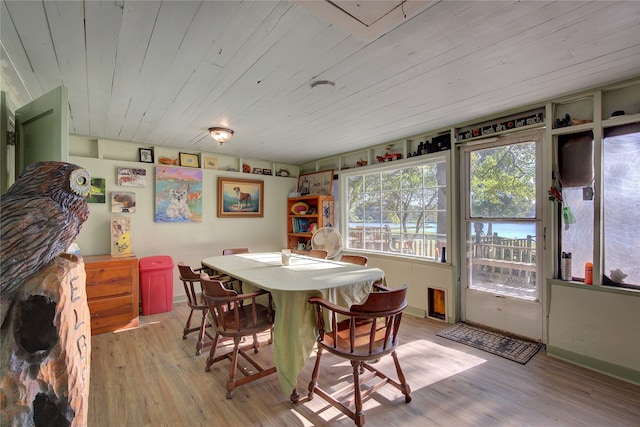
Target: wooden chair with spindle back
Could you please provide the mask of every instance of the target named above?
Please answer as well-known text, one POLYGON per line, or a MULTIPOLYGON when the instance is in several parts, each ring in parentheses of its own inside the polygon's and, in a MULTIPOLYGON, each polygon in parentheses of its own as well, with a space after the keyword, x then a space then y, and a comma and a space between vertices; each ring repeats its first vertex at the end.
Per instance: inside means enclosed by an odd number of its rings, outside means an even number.
POLYGON ((327 259, 328 255, 328 251, 321 249, 311 249, 308 254, 308 256, 315 257, 313 258, 327 259))
MULTIPOLYGON (((205 371, 209 372, 213 364, 225 359, 230 359, 229 377, 226 385, 227 391, 226 398, 231 399, 235 388, 268 375, 276 372, 276 367, 264 368, 257 361, 249 356, 247 350, 253 348, 254 353, 258 353, 259 349, 258 333, 273 329, 274 312, 272 306, 271 294, 263 290, 248 293, 240 294, 234 290, 227 289, 221 281, 209 278, 207 274, 203 272, 201 279, 203 294, 213 318, 213 326, 216 332, 216 339, 227 337, 233 339, 234 346, 232 351, 222 355, 216 356, 216 346, 212 347, 206 364, 205 371), (241 356, 254 367, 250 370, 238 367, 238 356, 241 356), (253 336, 253 343, 241 347, 240 344, 244 337, 253 336), (256 299, 263 295, 268 295, 268 302, 266 306, 256 299), (237 370, 244 374, 244 378, 236 379, 237 370)), ((273 342, 270 335, 269 343, 273 342)))
POLYGON ((368 259, 366 256, 356 255, 350 255, 344 254, 343 256, 342 254, 340 261, 359 265, 363 266, 367 266, 368 259))
POLYGON ((249 249, 247 248, 229 248, 227 249, 223 249, 222 254, 223 255, 229 255, 240 254, 249 253, 249 249))
POLYGON ((198 339, 196 345, 196 356, 201 354, 203 348, 213 345, 215 343, 214 338, 205 328, 211 327, 211 323, 207 323, 207 314, 209 310, 207 305, 202 296, 202 292, 200 278, 200 269, 195 270, 190 266, 181 261, 177 264, 178 266, 180 279, 183 283, 188 305, 190 309, 190 313, 183 331, 183 339, 186 339, 189 334, 198 331, 198 339), (191 327, 191 323, 194 311, 200 311, 202 315, 201 321, 199 327, 191 327), (210 341, 204 341, 205 335, 210 341))
POLYGON ((359 426, 365 425, 365 417, 362 409, 363 401, 383 385, 389 384, 401 391, 407 404, 411 401, 410 391, 396 354, 396 349, 399 343, 398 334, 403 311, 407 305, 406 298, 407 286, 395 290, 382 286, 373 285, 376 291, 370 293, 366 301, 362 304, 353 305, 348 309, 334 304, 319 297, 312 297, 307 300, 316 307, 318 336, 317 341, 317 356, 309 387, 309 400, 316 393, 353 420, 359 426), (353 376, 353 385, 331 394, 318 386, 321 360, 324 350, 351 361, 353 376), (366 362, 376 361, 389 353, 393 357, 398 381, 393 380, 366 362), (330 319, 330 324, 325 324, 324 318, 330 319), (380 380, 372 384, 368 383, 376 378, 380 380), (366 383, 368 387, 362 391, 361 386, 366 383))

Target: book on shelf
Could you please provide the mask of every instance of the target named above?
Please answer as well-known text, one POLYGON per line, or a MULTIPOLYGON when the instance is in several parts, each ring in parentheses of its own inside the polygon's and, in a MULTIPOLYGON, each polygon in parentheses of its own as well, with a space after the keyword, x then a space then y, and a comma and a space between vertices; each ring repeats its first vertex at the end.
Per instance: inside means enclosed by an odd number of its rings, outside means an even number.
POLYGON ((305 233, 309 232, 309 219, 305 218, 292 218, 292 227, 293 233, 305 233))

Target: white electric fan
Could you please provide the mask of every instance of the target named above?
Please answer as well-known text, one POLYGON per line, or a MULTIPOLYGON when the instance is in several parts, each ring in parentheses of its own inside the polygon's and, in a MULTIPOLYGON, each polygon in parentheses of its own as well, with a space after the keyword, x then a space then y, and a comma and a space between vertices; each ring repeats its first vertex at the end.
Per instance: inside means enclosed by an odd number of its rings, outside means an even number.
POLYGON ((342 248, 342 238, 339 232, 334 227, 322 227, 314 233, 311 240, 312 249, 322 249, 328 251, 328 258, 333 258, 341 252, 342 248))

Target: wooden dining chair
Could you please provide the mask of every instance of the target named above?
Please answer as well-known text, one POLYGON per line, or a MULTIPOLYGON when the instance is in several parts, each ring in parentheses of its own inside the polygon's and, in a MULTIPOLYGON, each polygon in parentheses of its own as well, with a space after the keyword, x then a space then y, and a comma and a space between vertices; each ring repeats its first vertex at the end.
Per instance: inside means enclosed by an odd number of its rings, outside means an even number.
MULTIPOLYGON (((241 254, 250 253, 249 248, 243 247, 239 247, 241 248, 231 248, 223 249, 222 254, 224 256, 237 254, 241 254)), ((243 285, 241 280, 235 279, 233 279, 229 282, 234 282, 238 285, 237 289, 241 294, 243 291, 243 285)))
MULTIPOLYGON (((216 333, 215 340, 226 337, 233 339, 233 350, 222 355, 216 356, 216 346, 212 346, 206 365, 205 371, 209 372, 213 364, 225 359, 231 360, 226 397, 231 400, 235 388, 268 375, 276 372, 275 366, 267 368, 262 367, 256 360, 250 357, 247 351, 252 348, 254 353, 259 353, 259 344, 257 334, 268 330, 272 330, 274 317, 271 295, 267 291, 261 290, 255 292, 240 294, 233 290, 227 289, 221 281, 209 278, 206 273, 201 273, 201 279, 203 294, 213 318, 213 326, 216 333), (242 367, 237 363, 240 355, 252 366, 251 371, 242 367), (253 343, 240 347, 242 338, 253 336, 253 343), (256 299, 263 295, 268 295, 268 302, 266 306, 262 304, 256 299), (237 370, 241 372, 245 377, 236 379, 237 370)), ((271 335, 268 342, 272 343, 271 335)))
POLYGON ((363 266, 367 266, 368 259, 366 256, 356 255, 350 255, 344 254, 343 256, 342 254, 340 261, 359 265, 363 266))
MULTIPOLYGON (((211 276, 217 276, 219 280, 223 281, 226 287, 233 287, 233 283, 237 283, 237 290, 242 294, 242 281, 239 280, 226 275, 222 275, 208 267, 205 267, 203 264, 201 271, 211 276)), ((229 255, 249 253, 249 248, 230 248, 221 250, 223 256, 229 255)))
POLYGON ((316 258, 327 259, 328 255, 328 251, 321 249, 311 249, 308 254, 310 256, 316 258))
POLYGON ((201 354, 203 348, 213 345, 215 342, 214 337, 205 329, 211 327, 211 323, 207 322, 208 306, 202 295, 200 276, 200 268, 195 270, 190 266, 181 261, 177 264, 178 266, 180 279, 183 283, 187 301, 190 311, 183 333, 183 339, 186 339, 189 334, 198 331, 198 339, 196 345, 196 356, 201 354), (195 311, 201 312, 202 318, 198 327, 191 327, 192 318, 195 311), (209 340, 205 341, 206 336, 209 340))
POLYGON ((250 253, 249 248, 230 248, 226 249, 223 249, 222 254, 223 255, 228 255, 239 254, 250 253))
POLYGON ((307 301, 315 306, 317 315, 317 327, 319 334, 317 341, 317 356, 309 387, 309 400, 316 393, 353 420, 358 427, 364 425, 365 417, 362 408, 363 401, 385 384, 391 385, 401 391, 407 404, 411 401, 410 391, 396 354, 396 349, 399 343, 398 334, 403 311, 407 305, 406 298, 407 287, 395 290, 382 286, 373 285, 376 291, 370 293, 366 301, 362 304, 353 305, 348 309, 334 304, 319 297, 311 297, 307 301), (321 359, 324 350, 349 360, 352 366, 353 376, 353 384, 331 394, 318 386, 321 359), (376 361, 389 353, 393 357, 398 381, 393 380, 367 362, 376 361), (325 324, 324 318, 330 319, 330 324, 325 324), (367 388, 360 388, 366 384, 367 388))

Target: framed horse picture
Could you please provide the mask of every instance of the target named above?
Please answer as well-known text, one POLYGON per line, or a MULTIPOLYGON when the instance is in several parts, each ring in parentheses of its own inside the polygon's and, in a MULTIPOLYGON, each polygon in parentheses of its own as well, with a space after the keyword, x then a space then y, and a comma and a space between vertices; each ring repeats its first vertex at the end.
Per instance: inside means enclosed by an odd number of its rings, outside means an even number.
POLYGON ((218 177, 218 217, 264 217, 264 181, 260 180, 252 180, 218 177))

